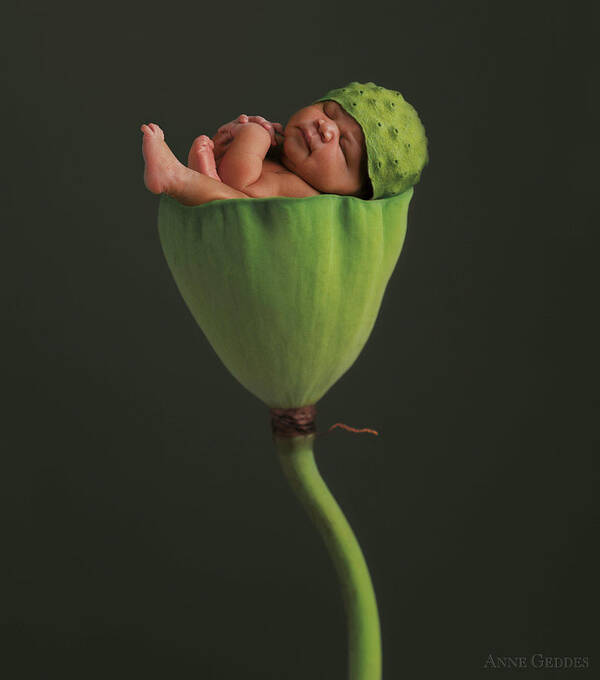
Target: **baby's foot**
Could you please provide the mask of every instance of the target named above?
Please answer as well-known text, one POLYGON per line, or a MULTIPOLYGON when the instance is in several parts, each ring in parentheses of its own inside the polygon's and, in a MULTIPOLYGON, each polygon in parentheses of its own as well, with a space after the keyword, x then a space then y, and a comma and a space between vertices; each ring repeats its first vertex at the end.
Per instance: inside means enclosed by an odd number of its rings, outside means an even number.
POLYGON ((144 181, 147 188, 154 194, 169 193, 177 172, 181 165, 169 148, 164 140, 164 133, 157 124, 151 123, 148 125, 142 124, 141 130, 144 134, 142 150, 145 163, 144 181))
POLYGON ((214 153, 214 143, 207 135, 201 135, 194 140, 188 156, 188 167, 198 172, 208 176, 218 181, 221 181, 217 171, 214 153))

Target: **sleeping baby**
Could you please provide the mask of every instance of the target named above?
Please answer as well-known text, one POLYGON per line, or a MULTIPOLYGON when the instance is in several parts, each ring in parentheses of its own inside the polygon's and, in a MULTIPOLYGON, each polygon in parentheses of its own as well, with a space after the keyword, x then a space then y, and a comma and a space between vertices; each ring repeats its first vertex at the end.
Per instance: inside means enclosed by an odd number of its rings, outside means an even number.
POLYGON ((345 87, 328 92, 323 98, 293 114, 284 129, 279 123, 272 123, 260 116, 241 116, 221 127, 212 140, 204 135, 197 138, 190 149, 187 167, 180 163, 165 142, 163 132, 157 124, 142 125, 145 186, 154 194, 165 193, 187 206, 196 206, 210 201, 230 198, 307 197, 324 193, 352 196, 365 199, 380 198, 401 193, 416 183, 427 160, 427 142, 424 130, 415 110, 399 93, 370 83, 351 83, 345 87))

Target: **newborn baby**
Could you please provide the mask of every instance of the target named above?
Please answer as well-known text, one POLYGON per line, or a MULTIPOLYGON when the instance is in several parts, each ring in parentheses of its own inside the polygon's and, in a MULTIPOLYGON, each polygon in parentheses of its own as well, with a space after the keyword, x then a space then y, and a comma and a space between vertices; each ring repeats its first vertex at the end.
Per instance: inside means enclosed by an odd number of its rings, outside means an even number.
POLYGON ((270 122, 259 116, 242 116, 220 128, 213 141, 203 135, 195 139, 189 154, 187 167, 178 161, 165 142, 163 132, 157 124, 142 125, 146 187, 154 194, 166 193, 185 205, 193 206, 219 199, 280 196, 305 197, 323 193, 375 198, 401 192, 416 183, 427 160, 426 141, 423 128, 414 109, 398 93, 372 84, 352 83, 344 88, 331 91, 320 100, 300 110, 291 117, 283 131, 280 124, 270 122), (272 146, 275 153, 267 155, 272 146))

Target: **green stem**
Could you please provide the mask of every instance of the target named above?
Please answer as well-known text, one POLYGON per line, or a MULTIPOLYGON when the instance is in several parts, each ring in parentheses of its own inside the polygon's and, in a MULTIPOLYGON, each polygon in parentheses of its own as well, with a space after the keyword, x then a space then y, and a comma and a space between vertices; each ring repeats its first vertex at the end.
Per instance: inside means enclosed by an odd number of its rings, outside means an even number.
POLYGON ((323 538, 333 561, 340 580, 348 624, 349 680, 381 680, 381 645, 379 620, 374 591, 366 563, 360 547, 354 534, 339 506, 320 475, 314 459, 313 448, 314 435, 288 438, 275 437, 275 443, 284 472, 295 493, 307 511, 323 538))

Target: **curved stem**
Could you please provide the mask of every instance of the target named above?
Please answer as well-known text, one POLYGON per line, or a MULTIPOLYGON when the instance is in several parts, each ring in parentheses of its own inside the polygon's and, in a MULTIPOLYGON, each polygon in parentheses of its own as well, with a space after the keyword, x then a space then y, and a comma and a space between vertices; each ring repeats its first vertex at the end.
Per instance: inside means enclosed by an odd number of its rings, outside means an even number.
POLYGON ((284 472, 294 491, 323 537, 339 576, 348 624, 349 680, 381 680, 381 645, 379 619, 373 587, 365 560, 356 538, 342 511, 321 477, 314 459, 313 448, 314 435, 288 438, 275 437, 275 443, 284 472))

